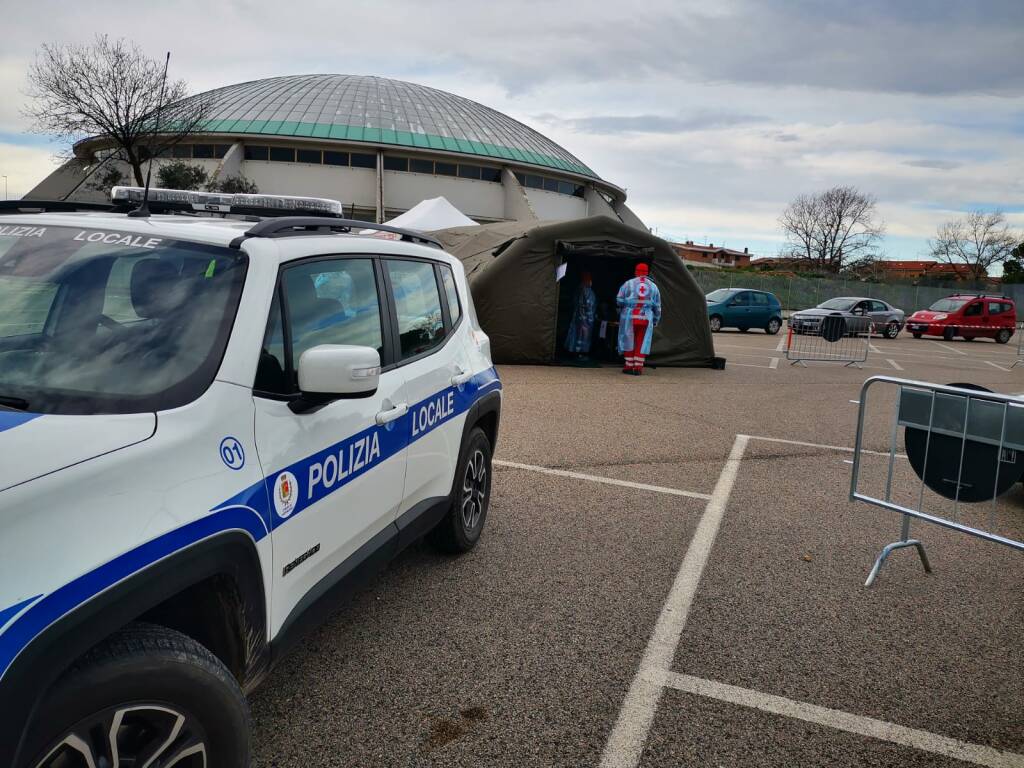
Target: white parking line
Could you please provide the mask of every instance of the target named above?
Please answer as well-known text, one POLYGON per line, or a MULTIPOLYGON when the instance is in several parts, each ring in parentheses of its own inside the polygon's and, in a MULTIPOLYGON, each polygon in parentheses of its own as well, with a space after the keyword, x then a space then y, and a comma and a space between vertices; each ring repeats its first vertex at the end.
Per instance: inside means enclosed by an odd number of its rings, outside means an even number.
POLYGON ((576 472, 514 462, 493 459, 492 463, 499 466, 580 480, 588 481, 629 488, 704 500, 708 500, 713 497, 708 494, 640 483, 576 472))
MULTIPOLYGON (((845 452, 850 453, 854 452, 854 448, 850 447, 832 445, 786 439, 761 436, 750 435, 748 439, 776 443, 807 447, 818 448, 826 450, 845 452)), ((889 456, 889 452, 885 451, 878 451, 866 449, 862 449, 863 453, 882 456, 889 456)), ((896 458, 906 458, 905 454, 896 454, 896 458)))
POLYGON ((737 435, 732 448, 678 571, 667 599, 659 616, 636 674, 602 756, 600 768, 635 768, 638 764, 664 688, 660 681, 648 679, 650 673, 664 673, 669 671, 696 591, 715 539, 749 439, 746 435, 737 435))
POLYGON ((1010 372, 1010 369, 997 364, 991 361, 986 360, 982 361, 989 365, 1002 371, 1006 372, 1010 372))
POLYGON ((781 352, 785 350, 785 343, 788 337, 784 335, 780 340, 775 350, 781 352))
POLYGON ((932 344, 937 346, 942 349, 954 352, 961 355, 967 356, 968 353, 962 351, 948 345, 935 341, 927 340, 932 344))
POLYGON ((779 362, 779 358, 775 357, 771 357, 769 367, 774 370, 778 368, 779 362))
POLYGON ((873 738, 991 768, 1021 768, 1024 764, 1024 755, 1004 751, 880 720, 794 700, 779 696, 677 673, 665 672, 662 676, 661 684, 681 691, 808 722, 855 734, 873 738))
POLYGON ((898 364, 895 360, 891 359, 885 359, 895 370, 903 371, 903 367, 898 364))

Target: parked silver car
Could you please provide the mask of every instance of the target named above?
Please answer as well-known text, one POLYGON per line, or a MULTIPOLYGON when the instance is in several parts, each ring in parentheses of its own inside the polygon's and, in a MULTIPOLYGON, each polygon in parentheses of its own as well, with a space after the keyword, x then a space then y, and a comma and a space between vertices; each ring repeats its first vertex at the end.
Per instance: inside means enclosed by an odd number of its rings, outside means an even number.
POLYGON ((830 316, 845 317, 848 331, 853 334, 869 332, 892 339, 896 337, 904 326, 905 314, 903 310, 896 308, 882 300, 862 297, 841 297, 831 299, 815 307, 794 313, 788 321, 794 333, 817 333, 824 318, 830 316))

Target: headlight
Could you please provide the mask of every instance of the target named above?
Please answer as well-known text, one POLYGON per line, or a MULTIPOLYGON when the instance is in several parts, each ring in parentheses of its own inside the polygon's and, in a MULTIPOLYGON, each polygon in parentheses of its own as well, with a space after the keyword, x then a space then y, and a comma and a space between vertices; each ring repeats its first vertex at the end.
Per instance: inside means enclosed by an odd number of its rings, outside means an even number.
POLYGON ((939 321, 944 320, 948 318, 948 314, 939 313, 941 314, 936 314, 932 319, 935 321, 939 321))

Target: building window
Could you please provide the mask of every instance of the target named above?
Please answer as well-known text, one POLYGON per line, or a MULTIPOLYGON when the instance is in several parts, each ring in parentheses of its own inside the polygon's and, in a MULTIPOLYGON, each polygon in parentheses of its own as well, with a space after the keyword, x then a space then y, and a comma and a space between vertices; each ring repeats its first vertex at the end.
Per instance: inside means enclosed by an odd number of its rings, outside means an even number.
POLYGON ((438 175, 453 176, 457 176, 457 166, 453 163, 447 163, 439 161, 435 163, 435 173, 438 175))
POLYGON ((191 159, 192 155, 192 146, 185 144, 177 144, 172 147, 171 154, 172 157, 178 159, 191 159))
POLYGON ((396 157, 388 155, 384 155, 383 162, 383 170, 407 172, 409 168, 409 163, 408 158, 402 157, 396 157))
POLYGON ((481 179, 484 181, 501 183, 501 168, 481 167, 481 179))
POLYGON ((377 165, 376 154, 356 153, 351 153, 350 158, 352 167, 366 168, 375 169, 377 165))
POLYGON ((580 198, 585 198, 585 189, 584 185, 575 184, 574 187, 573 195, 580 198))
POLYGON ((225 157, 230 148, 231 145, 222 144, 224 145, 215 145, 215 149, 214 156, 218 159, 225 157))
POLYGON ((544 185, 544 180, 542 177, 535 175, 527 174, 525 177, 525 181, 524 186, 531 188, 543 189, 544 185))
POLYGON ((269 154, 270 161, 281 162, 295 162, 295 152, 294 148, 278 147, 270 147, 269 154))
POLYGON ((349 166, 349 154, 345 152, 330 151, 326 150, 323 153, 323 163, 325 164, 337 166, 349 166))
POLYGON ((549 178, 544 178, 544 190, 552 192, 559 192, 559 184, 558 180, 549 178))
POLYGON ((515 171, 514 175, 521 186, 526 186, 526 176, 523 172, 515 171))
POLYGON ((430 174, 434 173, 434 161, 412 158, 409 161, 409 171, 415 173, 430 174))
POLYGON ((313 164, 321 164, 321 150, 301 149, 297 149, 297 162, 313 164))
POLYGON ((459 164, 458 171, 458 176, 462 178, 474 179, 479 180, 481 170, 479 166, 463 164, 459 164))
POLYGON ((244 148, 244 156, 245 160, 260 160, 265 161, 269 159, 269 147, 265 146, 256 146, 246 145, 244 148))
POLYGON ((198 159, 214 159, 214 146, 210 144, 195 144, 193 147, 193 158, 198 159))

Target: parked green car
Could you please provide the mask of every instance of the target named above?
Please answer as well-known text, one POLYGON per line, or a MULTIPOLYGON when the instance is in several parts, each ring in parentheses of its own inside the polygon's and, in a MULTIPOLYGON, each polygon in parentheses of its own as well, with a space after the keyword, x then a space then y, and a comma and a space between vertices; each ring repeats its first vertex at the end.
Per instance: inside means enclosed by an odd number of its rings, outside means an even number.
POLYGON ((782 326, 781 304, 774 294, 764 291, 735 288, 722 288, 707 294, 706 299, 711 331, 716 332, 726 327, 734 327, 744 332, 752 328, 763 328, 767 334, 776 334, 782 326))

